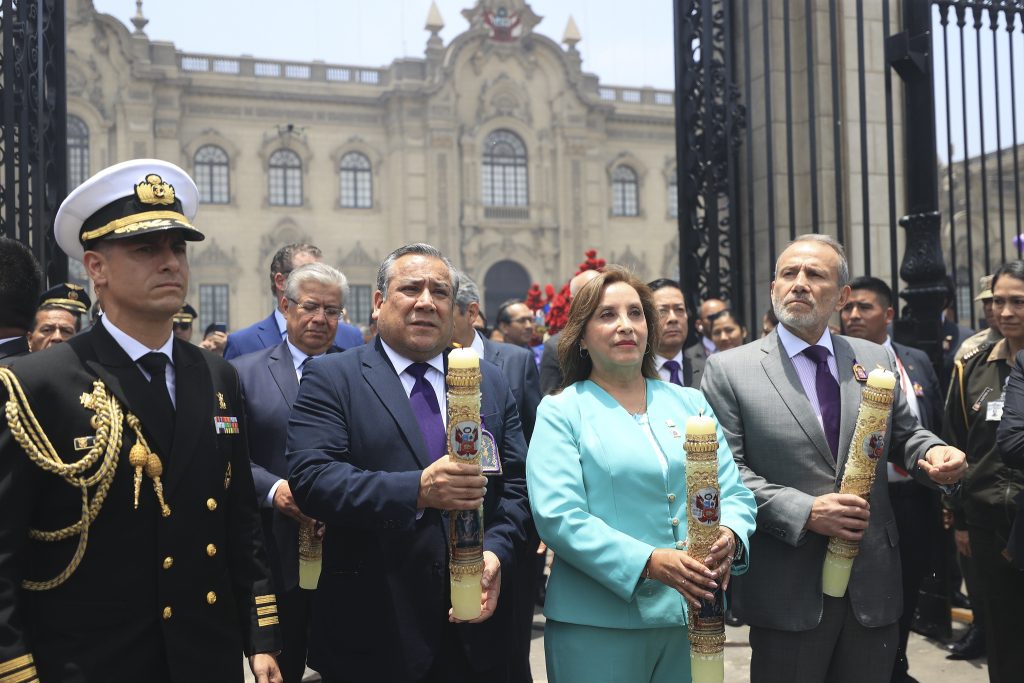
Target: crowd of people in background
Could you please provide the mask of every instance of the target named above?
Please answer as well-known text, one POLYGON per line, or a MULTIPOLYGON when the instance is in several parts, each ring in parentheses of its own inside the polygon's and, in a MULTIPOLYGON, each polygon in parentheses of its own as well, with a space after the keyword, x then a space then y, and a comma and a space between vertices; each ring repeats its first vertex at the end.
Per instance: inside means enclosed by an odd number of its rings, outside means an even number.
POLYGON ((585 264, 564 287, 565 319, 546 326, 531 294, 505 302, 487 319, 476 284, 430 244, 399 246, 379 266, 371 320, 348 319, 348 280, 311 244, 283 244, 269 262, 269 315, 239 330, 215 321, 194 337, 200 313, 188 302, 187 241, 201 240, 195 185, 184 171, 164 161, 135 160, 106 169, 71 193, 59 212, 54 236, 67 255, 83 262, 93 287, 64 283, 45 289, 30 250, 13 240, 0 239, 0 367, 8 418, 0 427, 0 673, 20 681, 240 681, 242 651, 258 681, 300 681, 309 665, 328 683, 439 681, 529 681, 534 608, 545 605, 545 662, 550 681, 683 681, 690 673, 687 614, 726 590, 729 623, 750 625, 752 681, 913 681, 906 646, 911 629, 929 631, 918 604, 923 584, 952 574, 939 592, 973 611, 973 625, 949 657, 987 657, 991 681, 1018 680, 1024 663, 1015 625, 1024 609, 1024 522, 1018 523, 1024 476, 1024 262, 1009 262, 980 283, 986 327, 976 333, 944 318, 942 363, 893 340, 894 295, 882 279, 851 276, 843 245, 826 235, 801 235, 779 253, 768 308, 757 327, 720 298, 689 303, 679 282, 664 277, 645 283, 617 264, 585 264), (687 497, 679 429, 696 414, 717 421, 720 533, 706 558, 687 554, 687 497), (449 460, 445 421, 447 352, 454 346, 474 349, 481 359, 482 426, 497 451, 495 472, 449 460), (838 492, 868 368, 892 370, 898 383, 870 500, 838 492), (485 520, 481 616, 465 623, 449 613, 448 511, 483 508, 485 520), (848 591, 841 599, 822 595, 821 564, 831 536, 861 544, 848 591), (323 568, 315 590, 299 586, 299 535, 305 525, 323 541, 323 568))

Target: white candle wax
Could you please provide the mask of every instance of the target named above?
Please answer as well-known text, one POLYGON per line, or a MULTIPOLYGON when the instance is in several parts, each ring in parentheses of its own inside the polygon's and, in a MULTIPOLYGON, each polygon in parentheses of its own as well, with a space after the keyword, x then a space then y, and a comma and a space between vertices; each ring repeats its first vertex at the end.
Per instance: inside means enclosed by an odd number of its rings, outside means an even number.
POLYGON ((876 368, 870 372, 868 376, 867 385, 873 388, 878 389, 893 390, 896 384, 896 378, 894 372, 880 368, 876 368))
POLYGON ((687 418, 685 428, 686 436, 697 436, 712 435, 716 434, 716 423, 711 417, 701 415, 687 418))
POLYGON ((451 602, 454 617, 461 620, 470 620, 479 616, 481 612, 481 600, 482 590, 481 583, 482 573, 465 575, 451 576, 451 602))
POLYGON ((456 348, 451 351, 448 356, 448 367, 456 369, 474 369, 479 368, 480 360, 479 355, 471 348, 466 347, 464 348, 456 348))

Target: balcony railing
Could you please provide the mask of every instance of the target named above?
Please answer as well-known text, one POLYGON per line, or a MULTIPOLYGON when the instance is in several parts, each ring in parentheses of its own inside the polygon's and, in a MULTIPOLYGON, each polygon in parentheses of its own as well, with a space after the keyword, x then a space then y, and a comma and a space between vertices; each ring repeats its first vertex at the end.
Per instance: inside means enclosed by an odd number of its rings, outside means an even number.
POLYGON ((388 69, 325 64, 321 63, 307 63, 260 59, 251 57, 231 57, 178 52, 178 67, 183 71, 193 73, 211 73, 225 75, 247 76, 261 78, 297 80, 320 82, 345 83, 376 87, 385 86, 388 81, 388 69))

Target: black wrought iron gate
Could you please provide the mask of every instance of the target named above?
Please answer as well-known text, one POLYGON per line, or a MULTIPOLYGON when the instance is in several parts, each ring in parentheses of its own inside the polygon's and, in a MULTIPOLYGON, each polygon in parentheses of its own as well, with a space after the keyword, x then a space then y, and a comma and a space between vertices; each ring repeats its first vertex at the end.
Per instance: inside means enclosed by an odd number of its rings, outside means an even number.
POLYGON ((1021 185, 1018 119, 1024 111, 1017 101, 1016 75, 1024 70, 1024 2, 1011 0, 676 0, 677 143, 681 271, 691 300, 720 296, 744 314, 755 331, 768 302, 774 259, 786 241, 803 232, 828 232, 847 245, 852 273, 881 276, 908 304, 908 320, 897 330, 933 350, 938 340, 936 321, 947 291, 946 272, 952 274, 961 323, 974 327, 979 323, 972 301, 978 276, 1021 254, 1021 185))
POLYGON ((65 21, 64 0, 0 0, 0 28, 2 32, 2 45, 0 53, 0 218, 3 228, 2 234, 30 245, 50 282, 65 280, 67 272, 67 260, 57 249, 52 238, 53 219, 60 202, 66 194, 65 21))

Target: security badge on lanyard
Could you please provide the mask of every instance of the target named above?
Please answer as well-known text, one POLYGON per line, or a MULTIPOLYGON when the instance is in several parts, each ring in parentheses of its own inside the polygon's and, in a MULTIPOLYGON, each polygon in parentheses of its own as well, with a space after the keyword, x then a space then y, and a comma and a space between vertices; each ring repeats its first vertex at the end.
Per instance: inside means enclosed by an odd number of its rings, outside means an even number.
MULTIPOLYGON (((994 400, 988 401, 986 407, 986 421, 1001 421, 1005 400, 1006 390, 1005 392, 1006 383, 1004 382, 1003 390, 998 399, 994 400)), ((985 398, 993 391, 990 387, 984 390, 972 407, 975 411, 980 410, 980 407, 985 398)))

